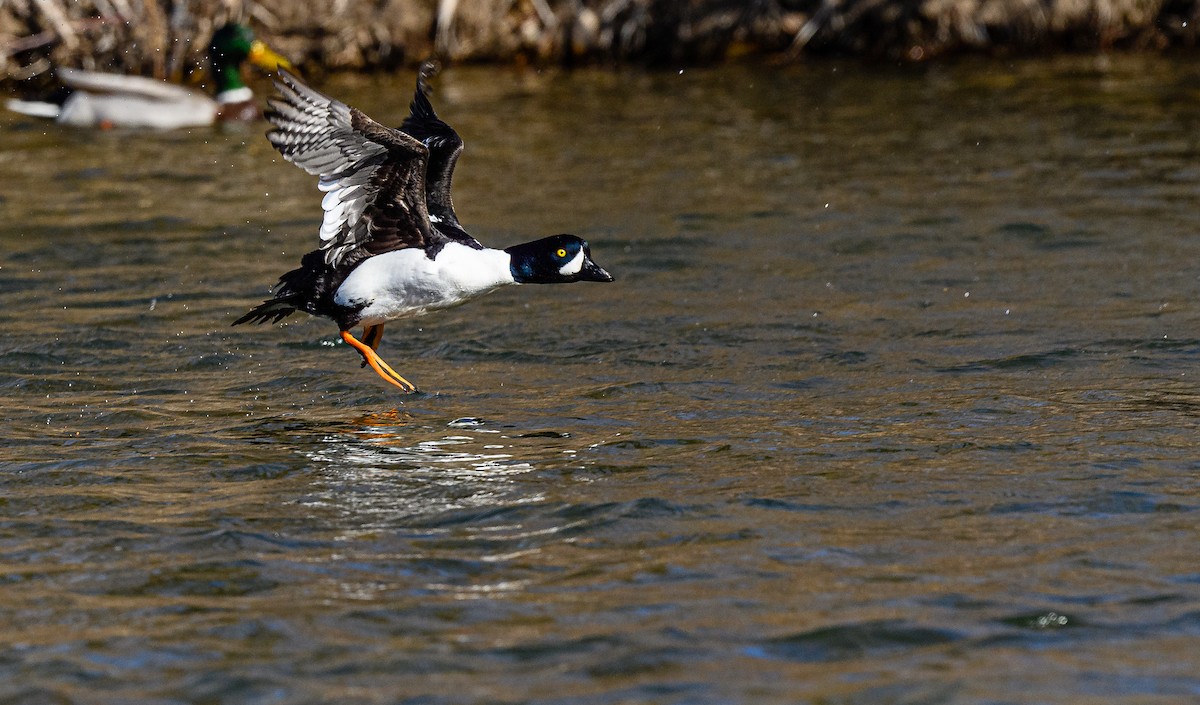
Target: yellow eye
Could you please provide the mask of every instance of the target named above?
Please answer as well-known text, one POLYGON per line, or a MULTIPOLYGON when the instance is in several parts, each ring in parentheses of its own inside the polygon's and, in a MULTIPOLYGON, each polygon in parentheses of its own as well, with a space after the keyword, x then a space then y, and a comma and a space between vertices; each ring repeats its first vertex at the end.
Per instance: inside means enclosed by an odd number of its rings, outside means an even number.
POLYGON ((567 250, 563 248, 559 248, 556 252, 557 257, 561 258, 565 258, 567 254, 567 250))

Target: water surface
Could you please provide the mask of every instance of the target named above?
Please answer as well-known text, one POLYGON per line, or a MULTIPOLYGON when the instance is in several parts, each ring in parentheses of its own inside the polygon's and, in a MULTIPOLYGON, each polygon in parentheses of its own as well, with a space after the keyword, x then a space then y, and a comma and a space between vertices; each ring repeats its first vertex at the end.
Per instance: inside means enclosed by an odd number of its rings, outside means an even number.
MULTIPOLYGON (((282 327, 230 327, 316 240, 320 203, 313 179, 275 156, 258 128, 153 134, 85 133, 0 115, 0 394, 5 442, 0 449, 0 703, 981 703, 1180 702, 1200 696, 1200 571, 1197 567, 1199 307, 1200 68, 1186 59, 1120 57, 894 68, 829 63, 792 68, 554 74, 454 67, 437 80, 436 106, 469 143, 456 182, 456 205, 468 229, 495 247, 565 230, 585 237, 616 283, 513 287, 451 312, 389 325, 381 353, 425 393, 407 398, 361 367, 328 321, 295 317, 282 327)), ((321 86, 392 125, 404 118, 413 76, 331 78, 321 86)))

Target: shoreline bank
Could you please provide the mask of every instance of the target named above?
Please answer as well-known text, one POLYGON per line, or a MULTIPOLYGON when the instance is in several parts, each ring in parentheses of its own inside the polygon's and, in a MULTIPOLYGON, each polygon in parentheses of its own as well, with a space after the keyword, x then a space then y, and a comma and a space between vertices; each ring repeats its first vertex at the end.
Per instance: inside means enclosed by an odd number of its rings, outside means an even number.
POLYGON ((1003 56, 1115 50, 1160 50, 1200 46, 1200 0, 672 0, 388 0, 342 0, 336 12, 303 0, 151 0, 136 6, 128 0, 10 0, 0 8, 0 82, 28 89, 48 82, 54 66, 70 66, 183 80, 203 67, 205 45, 216 27, 233 18, 249 24, 263 39, 303 67, 332 71, 370 71, 410 67, 433 55, 449 62, 524 63, 567 66, 593 64, 692 65, 755 58, 788 63, 816 56, 852 56, 899 62, 918 62, 967 53, 1003 56))

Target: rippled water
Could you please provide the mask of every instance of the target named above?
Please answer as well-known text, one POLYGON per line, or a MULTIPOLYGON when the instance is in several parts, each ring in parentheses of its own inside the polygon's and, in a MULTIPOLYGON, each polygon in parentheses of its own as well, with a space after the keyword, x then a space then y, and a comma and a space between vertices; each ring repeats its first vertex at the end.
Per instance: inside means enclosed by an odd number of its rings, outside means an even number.
MULTIPOLYGON (((616 284, 513 288, 435 317, 389 325, 382 354, 426 393, 406 398, 361 367, 329 322, 297 318, 284 327, 229 328, 315 240, 320 201, 311 178, 274 157, 260 130, 96 135, 0 116, 0 388, 6 441, 0 449, 0 703, 985 703, 1182 702, 1200 697, 1200 569, 1197 564, 1200 289, 1200 68, 1191 60, 1120 57, 1003 64, 967 63, 908 69, 828 63, 795 68, 544 74, 455 67, 438 79, 437 106, 469 141, 456 186, 460 215, 480 238, 496 246, 564 230, 584 235, 616 284)), ((403 118, 413 77, 331 79, 321 85, 393 125, 403 118)))

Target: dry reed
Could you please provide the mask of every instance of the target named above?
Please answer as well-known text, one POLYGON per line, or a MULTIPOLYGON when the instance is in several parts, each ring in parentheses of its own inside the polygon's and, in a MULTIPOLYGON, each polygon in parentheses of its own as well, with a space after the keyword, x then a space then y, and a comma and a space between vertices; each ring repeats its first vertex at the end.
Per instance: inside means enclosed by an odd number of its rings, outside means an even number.
POLYGON ((45 75, 57 64, 180 79, 202 65, 205 46, 215 27, 233 17, 248 23, 271 44, 303 65, 334 70, 382 69, 413 64, 433 54, 451 61, 621 62, 665 63, 718 61, 750 53, 796 59, 806 54, 843 53, 914 61, 960 51, 1096 50, 1117 47, 1149 48, 1197 44, 1200 0, 327 0, 319 4, 306 0, 0 0, 0 79, 18 80, 45 75))

